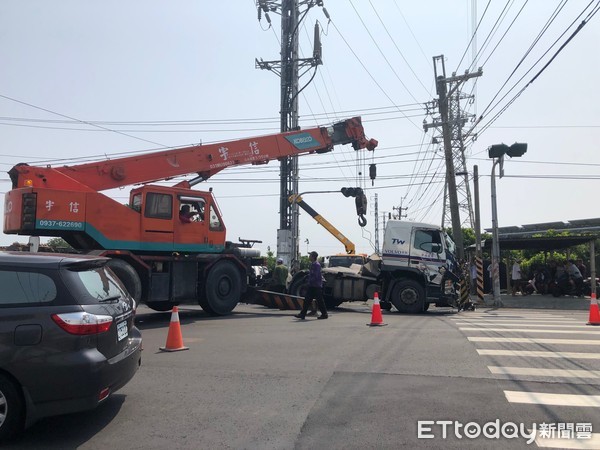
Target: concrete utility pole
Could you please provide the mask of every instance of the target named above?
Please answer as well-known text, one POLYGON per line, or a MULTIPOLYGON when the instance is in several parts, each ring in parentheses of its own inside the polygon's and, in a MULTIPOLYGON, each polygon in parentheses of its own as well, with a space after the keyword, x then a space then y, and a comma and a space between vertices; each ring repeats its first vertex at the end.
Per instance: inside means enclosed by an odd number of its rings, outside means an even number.
POLYGON ((380 254, 379 230, 378 203, 378 195, 379 194, 375 193, 374 198, 374 215, 375 221, 374 219, 375 235, 375 253, 380 254))
MULTIPOLYGON (((271 70, 279 75, 281 80, 280 87, 280 131, 284 132, 298 129, 298 115, 299 73, 300 68, 316 66, 322 64, 321 53, 320 35, 318 25, 315 26, 314 50, 312 58, 298 58, 298 41, 300 6, 304 6, 303 17, 306 11, 314 6, 323 6, 322 0, 257 0, 259 21, 263 13, 267 22, 271 24, 269 12, 281 13, 281 59, 276 61, 256 61, 256 68, 271 70)), ((299 194, 298 183, 299 176, 298 157, 289 157, 280 160, 280 227, 277 233, 277 255, 283 259, 285 264, 289 266, 295 261, 299 263, 299 213, 298 204, 288 202, 289 196, 299 194)))
POLYGON ((444 203, 442 226, 446 225, 446 204, 448 200, 454 240, 457 245, 457 255, 460 260, 464 260, 464 243, 462 233, 462 223, 460 217, 460 206, 468 211, 469 227, 474 228, 473 211, 467 173, 462 136, 462 129, 467 122, 469 116, 461 111, 460 101, 471 97, 462 95, 460 91, 460 85, 469 79, 483 75, 481 68, 475 73, 467 73, 457 76, 454 72, 451 77, 446 77, 444 58, 442 54, 433 58, 438 99, 431 102, 427 105, 429 113, 437 106, 440 116, 435 118, 432 123, 423 123, 424 130, 441 127, 444 146, 444 152, 446 164, 446 173, 444 203), (466 173, 457 185, 456 172, 466 173), (459 190, 461 194, 461 201, 459 201, 459 190), (442 74, 437 74, 439 69, 442 74))
POLYGON ((479 301, 483 304, 484 294, 483 263, 482 255, 481 234, 480 208, 479 185, 479 181, 478 166, 474 164, 473 170, 475 213, 475 227, 476 249, 476 256, 475 260, 477 272, 476 290, 479 301))

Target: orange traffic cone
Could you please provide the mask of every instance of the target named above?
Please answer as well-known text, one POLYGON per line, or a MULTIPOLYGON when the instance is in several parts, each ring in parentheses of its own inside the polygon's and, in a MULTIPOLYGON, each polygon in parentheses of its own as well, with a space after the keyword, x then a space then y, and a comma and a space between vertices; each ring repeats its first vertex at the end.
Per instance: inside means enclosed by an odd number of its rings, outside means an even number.
POLYGON ((172 352, 177 351, 187 350, 190 348, 184 346, 182 336, 178 312, 178 307, 174 305, 172 312, 169 328, 167 339, 165 347, 160 347, 161 352, 162 351, 172 352))
POLYGON ((592 292, 590 301, 589 320, 587 324, 588 325, 600 325, 600 313, 598 304, 595 293, 593 293, 592 292))
POLYGON ((378 293, 376 292, 375 291, 374 298, 374 302, 372 310, 372 314, 371 323, 366 325, 371 326, 384 326, 388 324, 383 323, 382 313, 381 310, 378 293))

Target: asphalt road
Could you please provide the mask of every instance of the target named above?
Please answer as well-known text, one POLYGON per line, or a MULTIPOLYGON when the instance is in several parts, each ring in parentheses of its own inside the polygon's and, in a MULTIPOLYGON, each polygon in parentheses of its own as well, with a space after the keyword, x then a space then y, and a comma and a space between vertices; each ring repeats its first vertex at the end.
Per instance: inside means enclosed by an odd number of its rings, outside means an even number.
MULTIPOLYGON (((600 340, 600 327, 584 327, 588 315, 582 311, 499 310, 487 309, 457 313, 448 309, 430 310, 427 314, 410 316, 384 312, 385 327, 368 327, 371 306, 360 303, 334 311, 325 322, 311 318, 303 322, 293 319, 293 311, 278 311, 252 305, 239 305, 230 317, 210 318, 197 307, 181 307, 180 316, 184 342, 190 350, 166 354, 157 350, 165 344, 171 313, 155 313, 141 306, 136 319, 145 339, 142 366, 132 381, 95 411, 41 420, 5 448, 116 449, 206 449, 221 448, 246 449, 339 448, 527 448, 526 438, 486 437, 469 438, 459 429, 460 440, 454 431, 457 422, 463 425, 472 421, 471 435, 486 424, 523 424, 525 432, 535 424, 590 424, 592 431, 600 432, 600 388, 596 387, 600 372, 600 359, 596 359, 600 340), (553 342, 500 341, 496 338, 549 339, 553 342), (543 405, 547 394, 561 394, 548 401, 567 404, 543 405), (443 438, 444 425, 438 421, 451 421, 443 438), (419 432, 432 438, 419 439, 419 432)), ((555 442, 538 437, 537 445, 566 446, 564 439, 555 442)), ((574 443, 592 444, 592 440, 580 439, 574 443)))

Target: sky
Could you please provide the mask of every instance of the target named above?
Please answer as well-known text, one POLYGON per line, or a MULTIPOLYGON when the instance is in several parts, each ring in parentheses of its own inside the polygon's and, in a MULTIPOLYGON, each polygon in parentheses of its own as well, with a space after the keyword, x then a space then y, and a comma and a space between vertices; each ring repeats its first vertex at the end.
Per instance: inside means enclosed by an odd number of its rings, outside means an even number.
MULTIPOLYGON (((472 117, 462 132, 472 130, 477 139, 467 139, 465 153, 467 172, 478 166, 481 228, 491 228, 491 161, 486 154, 490 144, 525 142, 529 147, 525 156, 504 161, 504 177, 496 180, 499 227, 600 217, 596 207, 600 162, 600 95, 598 91, 600 14, 594 15, 567 44, 579 24, 599 5, 598 1, 495 0, 410 1, 402 0, 324 0, 330 21, 320 6, 310 8, 299 27, 301 57, 311 57, 314 23, 320 24, 323 64, 301 76, 299 106, 301 127, 323 126, 354 116, 361 116, 367 136, 380 142, 374 153, 358 152, 341 145, 329 154, 300 156, 300 189, 306 202, 356 244, 357 252, 373 253, 375 244, 375 222, 382 231, 384 218, 402 208, 402 219, 440 225, 443 217, 444 151, 434 142, 440 131, 423 129, 423 122, 433 122, 424 105, 436 98, 433 58, 442 55, 447 76, 482 70, 483 74, 462 85, 464 111, 472 117), (366 228, 359 227, 353 201, 340 195, 340 188, 364 186, 369 202, 366 228), (367 176, 370 163, 377 163, 377 178, 372 184, 367 176), (564 49, 542 70, 564 43, 564 49), (380 215, 374 216, 375 202, 380 215)), ((11 186, 6 172, 17 163, 61 166, 190 145, 275 133, 279 131, 280 79, 275 73, 255 68, 255 59, 278 60, 280 49, 280 16, 270 12, 271 27, 263 15, 259 21, 254 0, 220 2, 135 0, 94 2, 77 0, 5 0, 0 3, 0 134, 0 192, 4 194, 11 186)), ((279 163, 274 161, 265 166, 228 168, 194 189, 214 189, 231 242, 239 238, 261 240, 261 251, 276 250, 276 236, 279 225, 279 163)), ((343 246, 304 212, 300 218, 300 253, 316 250, 322 255, 343 252, 343 246)), ((124 204, 128 201, 129 187, 106 193, 124 204)), ((27 237, 1 234, 0 245, 27 241, 27 237)), ((461 221, 468 223, 466 212, 461 210, 461 221)))

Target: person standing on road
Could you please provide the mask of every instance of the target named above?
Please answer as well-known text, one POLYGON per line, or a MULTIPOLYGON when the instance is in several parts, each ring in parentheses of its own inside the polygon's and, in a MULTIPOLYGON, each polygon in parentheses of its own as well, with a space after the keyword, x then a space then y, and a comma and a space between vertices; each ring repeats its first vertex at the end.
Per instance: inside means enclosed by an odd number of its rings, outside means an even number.
POLYGON ((288 268, 284 264, 282 258, 277 258, 276 265, 273 271, 272 276, 272 291, 281 293, 285 293, 286 289, 286 285, 288 274, 288 268))
POLYGON ((512 283, 512 296, 515 296, 518 288, 519 288, 520 282, 522 277, 520 264, 520 260, 517 259, 513 264, 512 269, 511 279, 512 283))
POLYGON ((569 279, 569 283, 575 288, 578 296, 581 290, 583 283, 583 278, 581 273, 577 266, 575 265, 575 261, 571 259, 567 261, 566 266, 566 271, 568 275, 569 279))
POLYGON ((304 320, 312 300, 315 299, 319 310, 322 314, 316 318, 319 319, 328 319, 328 313, 323 299, 322 288, 322 281, 321 266, 317 260, 318 256, 318 252, 312 251, 309 255, 310 265, 308 279, 308 286, 306 295, 303 303, 303 307, 300 313, 294 316, 300 320, 304 320))

